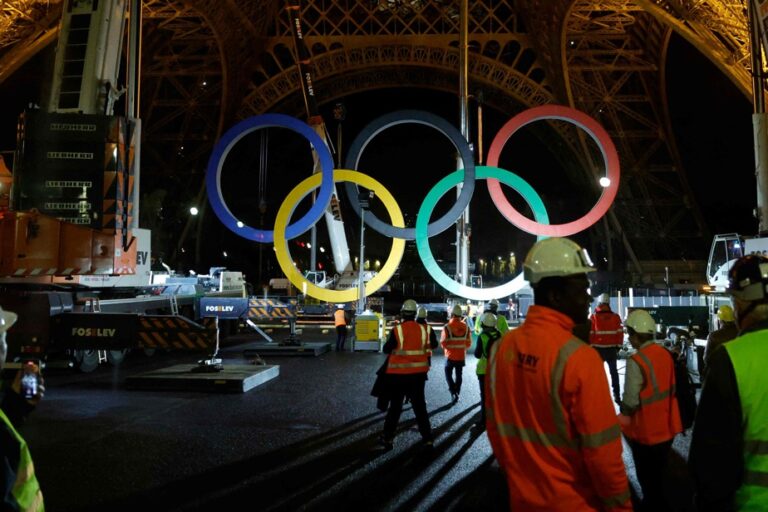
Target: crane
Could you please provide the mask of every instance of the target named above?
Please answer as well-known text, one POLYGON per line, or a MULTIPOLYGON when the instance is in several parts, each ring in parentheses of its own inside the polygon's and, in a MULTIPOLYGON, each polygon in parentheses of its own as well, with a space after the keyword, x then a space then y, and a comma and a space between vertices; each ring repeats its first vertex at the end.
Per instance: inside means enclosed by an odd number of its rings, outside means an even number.
MULTIPOLYGON (((311 282, 319 286, 340 289, 358 286, 359 277, 352 265, 337 192, 334 186, 330 202, 324 214, 325 221, 327 226, 333 259, 337 275, 332 279, 327 278, 325 272, 311 268, 304 276, 311 282)), ((310 53, 307 47, 302 26, 300 0, 287 0, 286 7, 290 20, 298 68, 308 123, 328 145, 329 140, 326 126, 318 108, 313 81, 313 67, 310 53)), ((363 281, 367 282, 375 276, 375 272, 366 271, 362 273, 363 281)), ((315 154, 313 172, 320 172, 320 164, 315 154)), ((362 259, 359 264, 362 269, 363 263, 362 259)))

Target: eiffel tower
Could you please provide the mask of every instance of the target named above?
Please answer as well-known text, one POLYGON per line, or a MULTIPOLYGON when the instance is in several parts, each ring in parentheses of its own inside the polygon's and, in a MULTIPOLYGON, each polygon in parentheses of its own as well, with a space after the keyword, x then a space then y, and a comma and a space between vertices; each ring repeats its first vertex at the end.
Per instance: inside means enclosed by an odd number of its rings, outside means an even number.
MULTIPOLYGON (((620 156, 623 177, 618 197, 594 236, 608 238, 609 252, 621 251, 634 269, 641 272, 643 261, 692 257, 704 260, 711 235, 683 166, 671 124, 665 69, 671 39, 683 38, 718 69, 749 102, 753 100, 747 0, 486 0, 469 2, 469 92, 482 90, 485 104, 509 116, 534 106, 553 103, 574 107, 597 119, 611 135, 620 156)), ((142 161, 143 176, 178 174, 187 182, 200 184, 210 150, 222 132, 241 118, 272 111, 302 116, 300 79, 292 52, 291 29, 282 1, 181 0, 144 0, 141 108, 145 139, 142 161)), ((458 80, 459 2, 446 0, 313 0, 302 3, 305 40, 312 55, 319 103, 330 103, 350 93, 389 87, 414 87, 455 92, 458 80)), ((19 0, 2 2, 0 17, 0 84, 55 40, 62 1, 19 0)), ((564 159, 586 179, 603 175, 602 159, 581 130, 556 127, 564 159)))

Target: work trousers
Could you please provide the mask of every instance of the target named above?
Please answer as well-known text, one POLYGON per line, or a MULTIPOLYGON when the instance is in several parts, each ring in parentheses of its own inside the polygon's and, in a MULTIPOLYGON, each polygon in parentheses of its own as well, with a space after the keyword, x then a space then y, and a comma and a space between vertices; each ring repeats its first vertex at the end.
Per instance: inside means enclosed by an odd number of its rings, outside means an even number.
POLYGON ((671 440, 653 445, 645 445, 630 439, 629 444, 631 448, 638 479, 643 495, 640 511, 659 512, 670 510, 665 498, 663 488, 664 476, 673 439, 671 440))
POLYGON ((614 400, 618 403, 621 401, 620 384, 619 376, 617 368, 618 348, 614 347, 593 347, 598 351, 604 362, 608 364, 614 400))
POLYGON ((481 415, 478 423, 484 426, 486 422, 486 411, 485 388, 485 374, 478 374, 477 376, 479 384, 480 394, 480 411, 481 415))
POLYGON ((336 326, 337 336, 336 347, 336 351, 340 351, 344 350, 344 347, 347 333, 347 329, 346 325, 336 326))
POLYGON ((445 368, 445 375, 450 394, 460 394, 463 378, 462 379, 463 368, 465 365, 465 360, 454 360, 446 359, 445 368))
POLYGON ((402 410, 404 398, 408 397, 415 415, 419 431, 424 440, 431 440, 432 435, 430 422, 426 407, 424 392, 426 377, 424 373, 418 374, 389 374, 391 397, 390 405, 386 415, 383 434, 386 440, 393 440, 402 410))

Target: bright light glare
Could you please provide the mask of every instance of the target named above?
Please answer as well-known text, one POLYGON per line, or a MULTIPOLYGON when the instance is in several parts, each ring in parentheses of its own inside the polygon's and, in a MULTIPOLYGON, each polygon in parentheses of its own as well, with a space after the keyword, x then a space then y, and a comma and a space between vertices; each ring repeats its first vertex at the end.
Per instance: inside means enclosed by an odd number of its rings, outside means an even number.
POLYGON ((197 207, 196 206, 192 206, 189 210, 190 214, 194 216, 198 215, 199 211, 197 207))
POLYGON ((600 186, 604 188, 606 188, 610 186, 611 182, 609 178, 605 177, 601 177, 599 181, 600 186))
POLYGON ((244 223, 241 221, 237 221, 236 225, 237 225, 238 228, 240 228, 244 227, 244 223))

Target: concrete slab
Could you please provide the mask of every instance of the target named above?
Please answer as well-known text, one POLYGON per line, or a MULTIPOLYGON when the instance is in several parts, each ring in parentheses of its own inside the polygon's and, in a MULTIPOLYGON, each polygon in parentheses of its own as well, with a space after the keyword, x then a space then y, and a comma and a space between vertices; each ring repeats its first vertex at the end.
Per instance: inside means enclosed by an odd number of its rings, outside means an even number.
POLYGON ((181 364, 132 376, 126 379, 127 386, 132 389, 203 391, 244 393, 278 376, 279 372, 279 365, 257 365, 232 364, 224 362, 222 371, 216 372, 193 372, 198 365, 194 364, 181 364))
POLYGON ((257 354, 263 357, 278 355, 285 356, 318 356, 331 350, 331 344, 326 342, 301 342, 295 345, 263 342, 248 343, 248 348, 243 351, 243 356, 247 359, 257 354))

